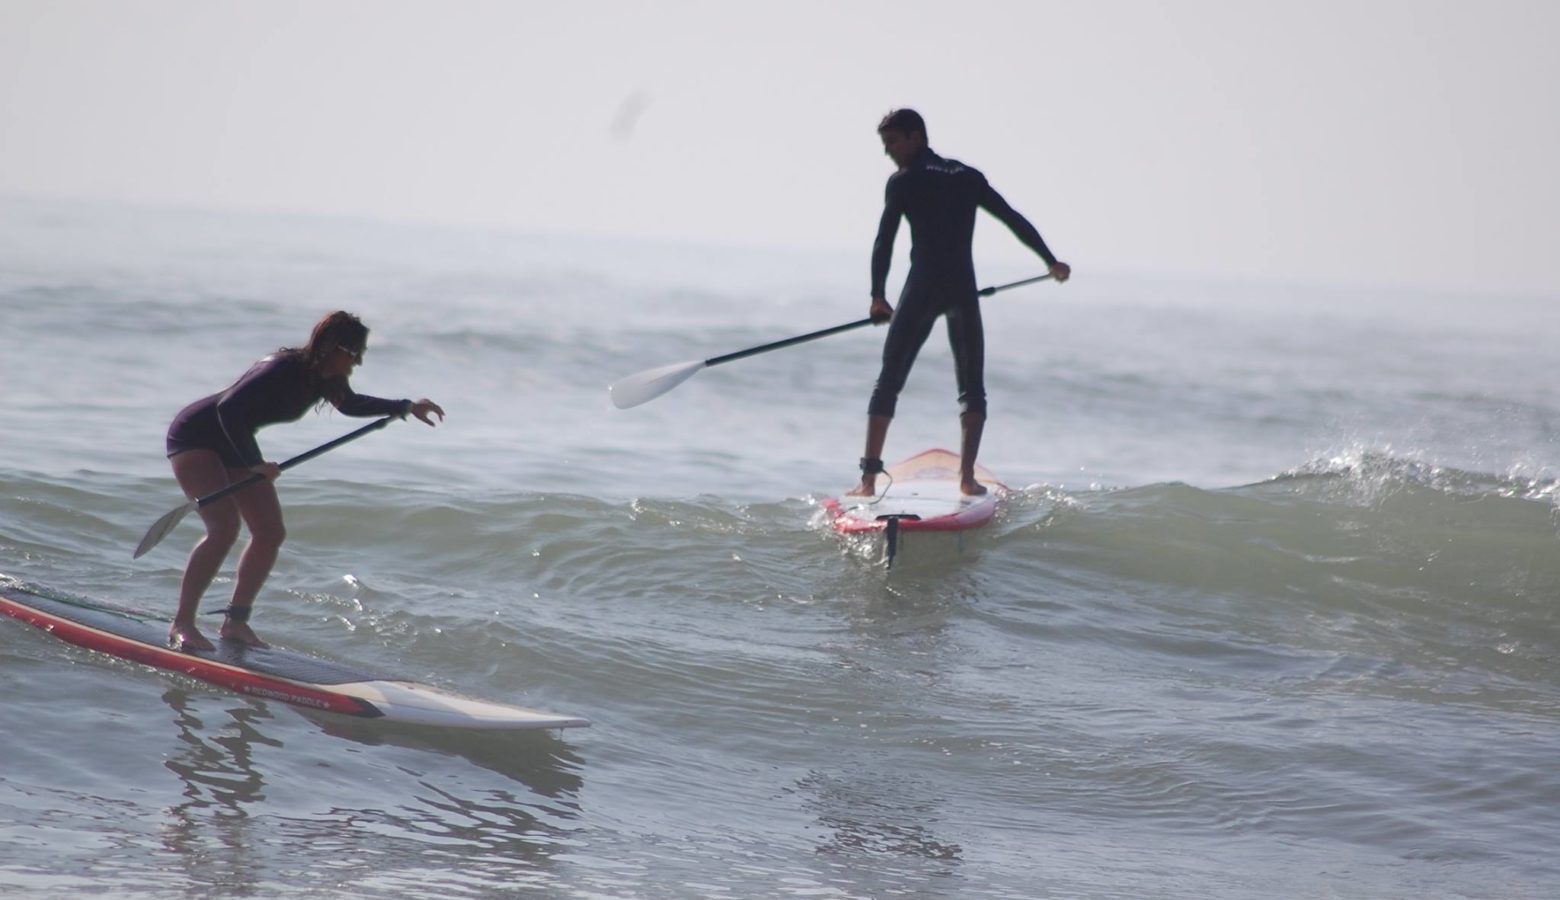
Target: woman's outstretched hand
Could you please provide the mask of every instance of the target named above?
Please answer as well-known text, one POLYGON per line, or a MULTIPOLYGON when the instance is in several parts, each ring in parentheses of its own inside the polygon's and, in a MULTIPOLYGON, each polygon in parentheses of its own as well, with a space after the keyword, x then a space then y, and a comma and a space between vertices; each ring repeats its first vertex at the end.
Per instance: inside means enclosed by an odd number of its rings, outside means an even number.
POLYGON ((436 415, 441 423, 444 419, 446 413, 439 405, 428 399, 425 398, 412 402, 409 412, 418 419, 431 427, 437 424, 431 416, 436 415))

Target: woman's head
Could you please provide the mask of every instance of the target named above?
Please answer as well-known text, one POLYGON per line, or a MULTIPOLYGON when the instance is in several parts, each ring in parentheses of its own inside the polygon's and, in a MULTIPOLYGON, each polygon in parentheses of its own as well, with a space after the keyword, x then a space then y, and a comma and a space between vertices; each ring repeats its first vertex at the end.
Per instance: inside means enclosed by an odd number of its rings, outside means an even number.
POLYGON ((325 316, 315 325, 308 343, 303 349, 306 360, 311 370, 326 378, 348 375, 354 366, 362 362, 369 330, 355 315, 344 311, 336 311, 325 316))

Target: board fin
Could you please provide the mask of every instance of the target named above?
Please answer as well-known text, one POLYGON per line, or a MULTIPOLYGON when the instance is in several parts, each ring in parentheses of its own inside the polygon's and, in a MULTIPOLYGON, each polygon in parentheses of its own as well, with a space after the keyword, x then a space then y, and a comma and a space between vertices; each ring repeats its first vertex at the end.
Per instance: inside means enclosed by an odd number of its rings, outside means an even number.
POLYGON ((908 520, 915 521, 920 520, 921 516, 913 514, 887 514, 876 517, 880 521, 885 521, 885 556, 887 568, 891 568, 897 552, 899 533, 899 527, 901 520, 908 520))

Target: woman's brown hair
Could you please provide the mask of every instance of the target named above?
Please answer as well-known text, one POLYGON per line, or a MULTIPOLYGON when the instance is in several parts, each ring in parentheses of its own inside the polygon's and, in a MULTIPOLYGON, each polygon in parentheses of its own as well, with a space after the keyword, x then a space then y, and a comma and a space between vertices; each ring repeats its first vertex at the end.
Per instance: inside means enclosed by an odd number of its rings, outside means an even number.
MULTIPOLYGON (((301 348, 292 348, 292 352, 298 353, 303 356, 310 379, 318 383, 320 368, 327 357, 339 348, 355 354, 361 354, 365 347, 369 329, 352 313, 338 310, 330 313, 317 322, 306 345, 301 348)), ((334 402, 337 398, 331 395, 339 392, 345 384, 345 379, 340 379, 340 384, 325 384, 325 399, 334 402)))

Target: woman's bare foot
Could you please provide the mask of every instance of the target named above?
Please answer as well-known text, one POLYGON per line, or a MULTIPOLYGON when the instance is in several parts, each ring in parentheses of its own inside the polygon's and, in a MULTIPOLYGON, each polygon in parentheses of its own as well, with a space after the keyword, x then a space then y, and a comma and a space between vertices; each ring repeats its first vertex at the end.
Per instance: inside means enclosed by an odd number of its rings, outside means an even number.
POLYGON ((262 649, 268 649, 270 645, 259 638, 247 623, 240 623, 229 620, 224 623, 219 632, 221 639, 235 641, 251 648, 262 649))
POLYGON ((978 496, 986 494, 988 490, 985 486, 980 484, 973 476, 961 479, 961 493, 967 496, 978 496))
POLYGON ((857 487, 847 492, 847 496, 859 496, 870 497, 875 495, 875 475, 869 475, 864 477, 857 487))
POLYGON ((208 651, 215 650, 214 646, 208 639, 204 637, 194 625, 181 626, 176 624, 170 628, 167 643, 170 649, 181 652, 208 651))

